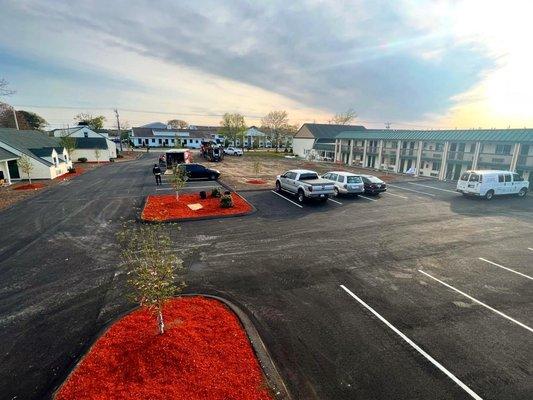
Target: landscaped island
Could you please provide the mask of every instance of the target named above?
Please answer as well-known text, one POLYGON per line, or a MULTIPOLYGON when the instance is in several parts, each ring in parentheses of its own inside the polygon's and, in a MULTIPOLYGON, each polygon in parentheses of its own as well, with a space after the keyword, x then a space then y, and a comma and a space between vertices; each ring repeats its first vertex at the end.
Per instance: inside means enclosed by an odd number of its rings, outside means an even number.
POLYGON ((164 305, 166 329, 164 334, 159 334, 154 323, 154 313, 147 309, 137 310, 118 321, 99 339, 60 389, 55 400, 138 399, 152 399, 194 400, 198 399, 223 400, 264 400, 272 398, 258 362, 245 332, 235 314, 219 301, 196 296, 171 299, 164 305))

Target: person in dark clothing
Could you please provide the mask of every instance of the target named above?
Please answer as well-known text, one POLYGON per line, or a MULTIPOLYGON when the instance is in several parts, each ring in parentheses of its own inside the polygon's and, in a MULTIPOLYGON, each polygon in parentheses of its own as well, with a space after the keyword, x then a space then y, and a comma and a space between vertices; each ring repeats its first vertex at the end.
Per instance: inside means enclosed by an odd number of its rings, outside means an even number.
POLYGON ((161 176, 162 172, 160 168, 157 164, 154 164, 153 171, 152 171, 155 177, 156 181, 156 185, 160 185, 162 184, 161 180, 161 176))

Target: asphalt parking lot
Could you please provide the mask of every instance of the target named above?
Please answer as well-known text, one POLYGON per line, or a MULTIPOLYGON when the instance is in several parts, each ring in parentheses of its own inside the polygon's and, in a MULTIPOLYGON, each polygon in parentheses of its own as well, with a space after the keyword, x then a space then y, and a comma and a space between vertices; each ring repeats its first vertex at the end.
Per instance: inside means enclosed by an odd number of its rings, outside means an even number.
MULTIPOLYGON (((376 197, 336 198, 323 204, 293 205, 294 198, 267 190, 241 193, 258 211, 245 217, 181 223, 175 232, 176 248, 182 252, 187 269, 187 292, 217 294, 237 303, 252 319, 295 399, 531 399, 533 391, 532 367, 533 339, 532 282, 533 240, 533 198, 496 198, 490 201, 466 198, 454 192, 452 183, 429 181, 392 183, 388 192, 376 197)), ((168 186, 156 187, 151 174, 152 160, 148 154, 142 160, 100 168, 32 199, 33 208, 23 203, 0 214, 0 227, 5 234, 0 239, 0 327, 4 336, 0 346, 0 398, 46 399, 93 340, 103 326, 133 306, 125 297, 125 277, 119 269, 113 238, 123 218, 134 218, 146 194, 171 192, 168 186)), ((210 190, 217 182, 188 182, 186 191, 210 190)))

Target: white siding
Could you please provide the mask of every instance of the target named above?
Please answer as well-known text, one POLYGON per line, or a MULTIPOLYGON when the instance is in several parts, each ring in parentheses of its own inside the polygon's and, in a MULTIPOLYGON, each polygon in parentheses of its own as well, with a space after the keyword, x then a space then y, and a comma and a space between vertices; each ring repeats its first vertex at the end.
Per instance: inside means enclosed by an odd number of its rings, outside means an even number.
POLYGON ((301 138, 295 137, 293 140, 293 153, 301 157, 306 157, 309 151, 312 149, 314 142, 315 139, 311 138, 301 138))
MULTIPOLYGON (((94 149, 75 149, 72 154, 71 158, 74 162, 78 162, 79 158, 87 158, 87 162, 97 162, 95 155, 94 149)), ((100 155, 99 162, 106 162, 110 161, 110 153, 108 149, 100 149, 100 155)))

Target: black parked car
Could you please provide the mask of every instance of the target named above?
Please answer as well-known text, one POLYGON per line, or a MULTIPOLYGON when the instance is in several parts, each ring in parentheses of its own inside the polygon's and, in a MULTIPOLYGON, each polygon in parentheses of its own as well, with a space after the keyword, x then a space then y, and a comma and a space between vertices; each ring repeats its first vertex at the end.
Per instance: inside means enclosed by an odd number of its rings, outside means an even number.
POLYGON ((384 181, 374 176, 370 175, 361 175, 364 185, 364 191, 366 194, 370 194, 374 195, 383 192, 387 190, 387 187, 384 181))
POLYGON ((192 179, 205 179, 214 180, 218 179, 220 175, 220 171, 208 168, 200 164, 191 163, 189 164, 182 164, 185 168, 189 178, 192 179))

